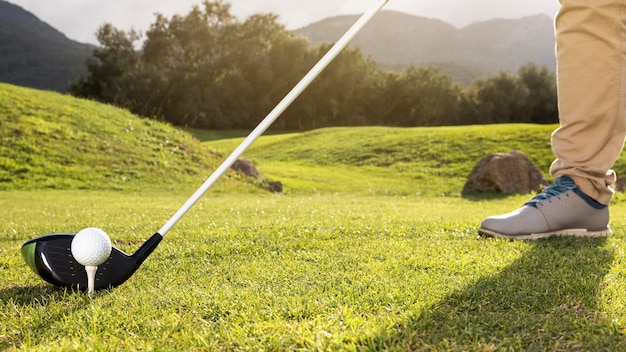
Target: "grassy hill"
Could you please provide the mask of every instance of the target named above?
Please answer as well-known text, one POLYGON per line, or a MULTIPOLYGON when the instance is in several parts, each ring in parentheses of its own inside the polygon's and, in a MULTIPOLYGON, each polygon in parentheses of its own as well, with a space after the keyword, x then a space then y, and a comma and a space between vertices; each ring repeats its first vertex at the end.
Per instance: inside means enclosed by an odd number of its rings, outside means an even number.
MULTIPOLYGON (((265 136, 252 146, 245 156, 256 161, 257 165, 268 177, 283 181, 288 192, 305 193, 319 192, 404 195, 416 194, 437 195, 459 195, 467 177, 478 161, 488 153, 505 152, 519 150, 526 154, 546 175, 553 158, 550 147, 550 135, 556 125, 490 125, 429 128, 398 128, 386 127, 330 128, 301 133, 265 136)), ((225 152, 240 142, 237 138, 209 140, 212 136, 195 130, 196 136, 212 148, 225 152)))
MULTIPOLYGON (((341 193, 407 195, 417 194, 435 196, 441 195, 456 196, 460 194, 467 177, 481 158, 490 153, 504 153, 516 150, 522 151, 550 180, 548 170, 554 158, 551 150, 550 137, 557 125, 502 124, 446 127, 417 127, 413 128, 371 127, 329 128, 300 133, 265 136, 251 146, 244 156, 255 161, 268 177, 284 182, 287 192, 308 194, 324 192, 341 193)), ((213 149, 225 152, 234 148, 242 139, 232 137, 220 139, 212 132, 190 130, 196 137, 213 149)), ((620 176, 626 171, 626 156, 622 155, 613 167, 620 176)))
MULTIPOLYGON (((197 187, 238 144, 247 131, 186 131, 152 120, 138 117, 125 110, 56 93, 0 84, 0 189, 124 189, 197 187)), ((488 153, 521 150, 546 174, 553 157, 550 148, 550 135, 556 125, 486 125, 479 126, 395 128, 389 127, 332 128, 301 132, 266 135, 257 140, 245 154, 243 158, 252 159, 265 176, 283 182, 287 193, 300 194, 327 193, 343 193, 389 195, 443 195, 458 196, 468 175, 479 160, 488 153)), ((231 175, 216 186, 249 191, 256 188, 247 185, 231 175)), ((615 168, 619 173, 626 168, 626 158, 621 157, 615 168)))
POLYGON ((222 158, 202 145, 190 135, 170 125, 138 117, 125 110, 56 93, 0 84, 0 189, 129 189, 161 187, 181 187, 200 184, 217 166, 222 158))

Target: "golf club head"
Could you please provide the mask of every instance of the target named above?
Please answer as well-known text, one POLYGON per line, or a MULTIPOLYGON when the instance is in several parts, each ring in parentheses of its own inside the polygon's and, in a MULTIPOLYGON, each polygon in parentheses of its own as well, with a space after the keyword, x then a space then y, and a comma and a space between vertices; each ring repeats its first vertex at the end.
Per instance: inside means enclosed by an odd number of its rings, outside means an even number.
MULTIPOLYGON (((71 243, 75 235, 66 233, 50 234, 33 239, 23 244, 21 251, 22 255, 28 266, 44 280, 56 286, 86 291, 88 287, 87 276, 84 266, 78 263, 71 254, 71 243)), ((111 288, 118 286, 130 278, 139 267, 158 245, 162 239, 162 235, 155 233, 133 254, 128 255, 113 245, 110 257, 102 264, 97 269, 94 289, 99 290, 111 288)))

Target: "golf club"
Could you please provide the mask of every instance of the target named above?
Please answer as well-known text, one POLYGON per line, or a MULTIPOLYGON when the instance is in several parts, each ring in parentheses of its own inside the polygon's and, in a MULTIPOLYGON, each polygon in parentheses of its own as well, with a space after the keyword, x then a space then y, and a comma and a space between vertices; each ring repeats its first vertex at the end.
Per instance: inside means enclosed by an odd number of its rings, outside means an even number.
MULTIPOLYGON (((278 104, 224 161, 167 222, 132 254, 127 254, 113 246, 111 254, 105 262, 98 266, 94 289, 99 290, 111 288, 118 286, 130 278, 161 241, 163 237, 190 209, 213 184, 224 174, 255 140, 267 130, 270 126, 314 80, 339 53, 343 50, 356 35, 385 5, 390 0, 377 0, 348 30, 278 104)), ((70 247, 74 234, 68 233, 56 233, 42 236, 31 240, 22 245, 21 252, 23 257, 28 266, 44 280, 57 286, 83 290, 87 290, 87 275, 84 267, 73 258, 70 247)))

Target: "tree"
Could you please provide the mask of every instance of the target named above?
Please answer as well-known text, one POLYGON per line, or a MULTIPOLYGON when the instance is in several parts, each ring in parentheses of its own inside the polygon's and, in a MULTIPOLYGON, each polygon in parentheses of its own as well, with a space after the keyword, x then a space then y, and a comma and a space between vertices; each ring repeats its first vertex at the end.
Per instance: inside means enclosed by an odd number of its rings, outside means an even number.
POLYGON ((466 114, 471 114, 474 116, 466 116, 464 120, 476 123, 503 123, 518 122, 523 114, 524 105, 530 93, 527 87, 523 86, 518 77, 507 71, 504 71, 499 74, 485 79, 479 79, 474 82, 466 92, 466 114))
POLYGON ((459 115, 461 88, 448 76, 441 74, 439 68, 429 67, 418 68, 411 66, 393 79, 393 77, 387 76, 387 87, 382 104, 389 104, 390 108, 387 121, 393 124, 403 126, 425 126, 458 124, 459 115))
MULTIPOLYGON (((176 15, 169 19, 157 14, 145 37, 140 50, 136 49, 142 37, 136 31, 125 32, 106 24, 99 29, 98 36, 101 46, 94 51, 95 60, 87 62, 88 74, 70 88, 70 93, 123 107, 137 114, 191 127, 221 129, 248 129, 254 127, 292 88, 330 48, 330 43, 312 46, 309 41, 286 30, 274 14, 255 14, 241 22, 230 13, 230 5, 220 0, 212 1, 204 0, 201 6, 195 6, 185 15, 176 15)), ((330 126, 381 125, 414 126, 452 125, 474 123, 533 122, 541 123, 552 122, 556 119, 556 91, 554 75, 544 67, 540 69, 531 64, 523 67, 515 75, 508 72, 477 80, 466 90, 437 68, 412 66, 401 72, 381 71, 370 57, 365 57, 360 48, 346 48, 338 56, 285 112, 285 116, 275 123, 276 128, 301 130, 330 126)))
POLYGON ((72 92, 76 95, 89 97, 128 108, 133 112, 171 122, 175 124, 206 128, 245 128, 256 124, 261 116, 269 111, 305 71, 304 67, 310 62, 309 43, 303 38, 296 37, 277 22, 277 15, 253 15, 243 22, 238 21, 230 12, 230 5, 220 0, 203 2, 202 7, 194 6, 186 16, 175 15, 170 20, 159 14, 148 31, 141 51, 134 50, 135 33, 127 34, 108 25, 100 29, 99 40, 102 46, 98 51, 99 61, 89 64, 89 75, 74 86, 72 92))
POLYGON ((524 105, 524 110, 518 122, 547 123, 554 123, 558 122, 558 116, 556 78, 554 74, 545 65, 540 69, 534 63, 529 63, 518 70, 517 75, 521 84, 529 91, 524 105))
MULTIPOLYGON (((283 126, 298 129, 345 125, 360 125, 367 124, 370 114, 366 108, 366 104, 374 93, 372 79, 376 71, 376 63, 370 58, 365 58, 359 48, 345 48, 326 68, 285 114, 283 126)), ((310 50, 308 70, 330 49, 330 44, 324 44, 310 50)))
POLYGON ((530 63, 518 69, 517 75, 504 71, 499 74, 483 79, 476 80, 466 91, 463 98, 464 123, 553 123, 558 121, 557 111, 556 80, 554 75, 545 66, 540 69, 534 64, 530 63))
POLYGON ((147 38, 144 44, 142 59, 145 65, 144 70, 160 75, 152 80, 153 89, 150 95, 151 105, 158 107, 155 112, 161 118, 176 124, 200 127, 229 127, 224 118, 224 104, 220 87, 220 83, 232 68, 230 44, 239 24, 230 13, 230 5, 219 1, 212 2, 203 1, 203 9, 195 5, 186 16, 174 16, 169 20, 161 15, 157 15, 156 21, 146 34, 147 38))
POLYGON ((134 71, 138 64, 140 57, 134 48, 134 44, 141 36, 135 31, 126 32, 116 29, 110 24, 105 24, 97 31, 97 37, 102 46, 94 50, 94 59, 88 60, 86 64, 90 75, 86 78, 81 77, 76 83, 70 86, 69 92, 74 95, 123 106, 127 104, 130 98, 127 93, 130 85, 134 85, 133 80, 128 79, 128 73, 134 71))
POLYGON ((305 73, 309 58, 308 52, 309 44, 304 38, 296 37, 286 30, 283 25, 277 23, 277 15, 260 15, 256 14, 249 17, 238 29, 235 37, 231 44, 232 57, 231 62, 233 66, 229 73, 221 83, 222 89, 226 94, 222 98, 227 100, 231 111, 235 109, 240 114, 240 118, 234 128, 245 128, 256 125, 262 117, 268 113, 287 93, 305 73))

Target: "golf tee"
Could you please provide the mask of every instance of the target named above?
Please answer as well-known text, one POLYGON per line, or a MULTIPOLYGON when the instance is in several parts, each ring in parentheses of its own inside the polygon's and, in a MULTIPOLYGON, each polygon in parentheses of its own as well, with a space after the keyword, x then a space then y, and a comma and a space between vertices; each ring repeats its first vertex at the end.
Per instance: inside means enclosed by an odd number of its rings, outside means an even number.
POLYGON ((98 266, 85 266, 85 270, 87 274, 88 284, 88 293, 89 295, 93 294, 95 285, 95 277, 98 266))

